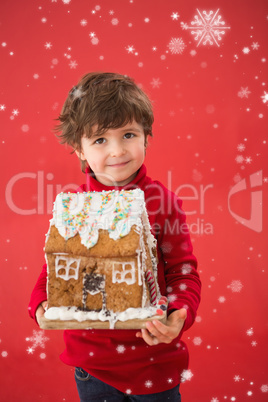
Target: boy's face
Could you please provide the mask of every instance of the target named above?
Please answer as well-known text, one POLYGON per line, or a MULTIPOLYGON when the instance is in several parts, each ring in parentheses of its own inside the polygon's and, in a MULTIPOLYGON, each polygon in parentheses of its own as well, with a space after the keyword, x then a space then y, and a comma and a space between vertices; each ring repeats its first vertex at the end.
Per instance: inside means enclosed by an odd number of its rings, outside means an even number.
POLYGON ((144 130, 135 120, 120 128, 114 129, 109 129, 101 136, 96 134, 97 130, 97 125, 92 128, 93 135, 90 138, 82 137, 81 142, 81 152, 75 151, 81 160, 86 160, 94 173, 97 180, 103 184, 109 186, 124 186, 133 180, 144 161, 146 147, 144 130))

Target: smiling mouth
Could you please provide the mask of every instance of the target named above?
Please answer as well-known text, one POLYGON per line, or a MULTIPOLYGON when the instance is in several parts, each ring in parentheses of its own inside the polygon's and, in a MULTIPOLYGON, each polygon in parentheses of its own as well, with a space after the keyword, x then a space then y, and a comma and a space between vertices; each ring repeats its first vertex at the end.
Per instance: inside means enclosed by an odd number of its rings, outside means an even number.
POLYGON ((121 167, 122 167, 126 165, 129 161, 125 161, 127 162, 117 163, 119 164, 112 164, 108 166, 114 168, 121 167))

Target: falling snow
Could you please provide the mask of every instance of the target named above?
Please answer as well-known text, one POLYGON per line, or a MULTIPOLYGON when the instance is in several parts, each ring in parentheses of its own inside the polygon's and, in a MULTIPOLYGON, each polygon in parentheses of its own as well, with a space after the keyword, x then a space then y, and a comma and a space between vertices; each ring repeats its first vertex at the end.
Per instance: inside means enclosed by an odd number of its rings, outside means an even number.
POLYGON ((248 87, 243 88, 242 86, 239 92, 238 91, 238 96, 241 98, 248 98, 248 97, 251 92, 252 91, 249 91, 248 87))
POLYGON ((33 330, 33 336, 25 338, 27 342, 31 342, 31 346, 27 348, 28 353, 31 354, 34 352, 37 347, 39 347, 43 349, 45 348, 45 344, 49 339, 49 338, 45 336, 45 331, 41 330, 33 330))
POLYGON ((172 54, 182 54, 186 46, 182 38, 172 38, 169 43, 168 46, 168 47, 172 54))
POLYGON ((197 46, 201 45, 213 45, 215 44, 219 47, 223 36, 230 27, 225 26, 225 21, 222 21, 222 17, 219 14, 219 8, 216 12, 210 11, 202 11, 202 12, 197 9, 198 14, 194 16, 194 20, 191 21, 191 25, 189 28, 188 24, 182 23, 181 25, 183 29, 189 29, 194 37, 194 40, 197 41, 197 46))
POLYGON ((232 289, 230 290, 234 293, 238 293, 242 291, 243 285, 240 280, 233 280, 230 285, 227 286, 227 288, 232 289))

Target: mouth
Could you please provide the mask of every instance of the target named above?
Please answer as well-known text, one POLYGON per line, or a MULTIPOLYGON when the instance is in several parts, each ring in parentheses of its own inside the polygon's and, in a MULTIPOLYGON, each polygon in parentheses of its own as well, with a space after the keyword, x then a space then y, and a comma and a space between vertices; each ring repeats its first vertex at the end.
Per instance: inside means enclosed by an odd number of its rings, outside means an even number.
POLYGON ((125 161, 127 162, 123 162, 114 164, 110 164, 107 166, 114 168, 118 168, 126 166, 129 162, 130 161, 125 161))

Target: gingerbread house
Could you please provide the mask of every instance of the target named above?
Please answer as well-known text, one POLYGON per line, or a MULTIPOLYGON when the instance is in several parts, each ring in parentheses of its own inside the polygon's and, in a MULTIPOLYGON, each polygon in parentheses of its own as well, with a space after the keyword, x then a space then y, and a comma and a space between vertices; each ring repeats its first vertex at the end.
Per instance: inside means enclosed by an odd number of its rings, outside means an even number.
POLYGON ((141 317, 141 311, 149 311, 151 307, 155 305, 160 296, 157 283, 156 241, 151 233, 144 198, 144 193, 138 189, 128 191, 119 191, 76 193, 62 193, 58 195, 54 204, 53 216, 47 236, 45 247, 45 252, 48 268, 47 288, 48 298, 48 310, 46 314, 47 318, 86 320, 106 320, 117 319, 121 315, 124 319, 141 317))

